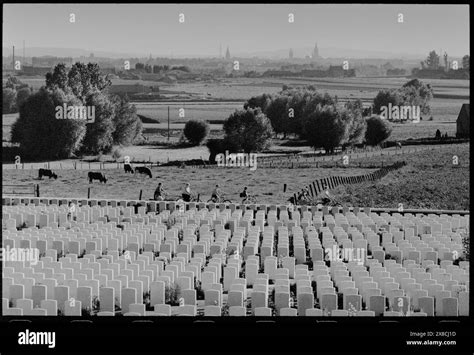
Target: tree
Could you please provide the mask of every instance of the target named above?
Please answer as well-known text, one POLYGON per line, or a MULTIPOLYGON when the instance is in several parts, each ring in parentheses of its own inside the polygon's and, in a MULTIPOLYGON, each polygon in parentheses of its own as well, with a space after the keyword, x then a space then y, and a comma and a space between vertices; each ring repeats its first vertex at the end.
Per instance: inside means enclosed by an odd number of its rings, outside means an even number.
POLYGON ((242 150, 246 153, 255 152, 259 152, 267 148, 270 142, 269 141, 273 134, 270 121, 260 109, 253 109, 249 108, 245 110, 237 110, 226 119, 223 126, 225 134, 225 139, 236 146, 240 150, 242 150))
POLYGON ((425 61, 428 69, 437 70, 439 67, 440 56, 437 54, 435 50, 434 50, 430 52, 426 60, 425 61))
POLYGON ((135 139, 141 135, 143 126, 142 122, 138 116, 134 105, 130 105, 127 97, 113 96, 112 99, 114 106, 114 113, 113 118, 114 130, 112 135, 114 144, 127 146, 132 144, 135 139))
POLYGON ((31 89, 28 87, 24 87, 20 89, 19 88, 17 92, 16 105, 18 108, 24 103, 31 94, 31 89))
POLYGON ((196 146, 201 144, 204 139, 206 138, 209 133, 210 129, 209 125, 207 122, 200 120, 190 120, 186 122, 184 129, 184 134, 186 138, 191 144, 196 146))
POLYGON ((398 90, 390 89, 386 89, 379 91, 375 98, 374 97, 373 112, 376 114, 380 114, 383 107, 388 107, 390 103, 394 106, 398 106, 402 103, 402 99, 398 90))
POLYGON ((85 123, 81 120, 69 119, 56 119, 56 107, 61 106, 65 104, 69 106, 81 104, 79 100, 71 94, 67 94, 62 90, 58 88, 52 89, 47 89, 43 87, 37 92, 29 96, 21 107, 19 117, 12 126, 11 135, 12 142, 20 144, 20 149, 32 159, 59 159, 70 158, 80 147, 86 131, 85 123))
POLYGON ((385 119, 377 115, 373 115, 366 120, 367 128, 366 127, 365 138, 366 144, 371 146, 375 146, 381 143, 389 137, 392 131, 391 126, 387 119, 385 119))
POLYGON ((402 100, 404 105, 416 106, 420 106, 421 112, 424 114, 430 114, 430 107, 429 102, 433 97, 433 89, 430 84, 426 84, 422 81, 417 79, 413 79, 403 85, 401 91, 402 100))
POLYGON ((9 87, 4 87, 2 91, 3 100, 1 101, 3 102, 2 107, 2 113, 5 114, 11 113, 15 112, 17 93, 16 90, 9 87))
POLYGON ((107 95, 98 90, 96 90, 87 96, 86 106, 94 107, 95 111, 95 118, 94 122, 87 124, 87 131, 83 141, 81 152, 87 154, 94 154, 107 153, 111 151, 114 143, 113 134, 115 128, 113 119, 115 112, 114 104, 107 95))
POLYGON ((68 72, 64 63, 58 63, 54 68, 52 73, 48 72, 46 75, 46 87, 50 89, 59 88, 65 92, 69 92, 68 85, 68 72))
POLYGON ((348 118, 343 116, 347 113, 338 112, 338 111, 334 105, 324 105, 319 104, 307 117, 304 123, 304 130, 306 139, 312 148, 316 148, 323 147, 327 153, 334 151, 334 148, 344 143, 348 136, 348 118))
POLYGON ((469 55, 465 55, 464 57, 463 55, 462 61, 462 65, 464 70, 469 70, 470 68, 470 57, 469 55))
POLYGON ((244 108, 245 110, 249 108, 253 109, 256 108, 260 108, 262 112, 266 112, 266 110, 268 106, 271 102, 272 100, 272 96, 268 94, 263 94, 261 95, 252 97, 244 104, 244 108))
POLYGON ((289 104, 289 97, 284 95, 276 95, 270 102, 267 106, 265 112, 266 115, 270 121, 274 132, 277 134, 283 133, 285 139, 287 134, 290 130, 291 122, 292 118, 289 117, 288 102, 289 104))
POLYGON ((363 109, 361 105, 359 109, 358 103, 354 106, 352 108, 350 104, 348 108, 341 110, 340 114, 342 118, 346 123, 348 127, 348 132, 347 141, 344 143, 348 145, 360 144, 365 134, 366 128, 366 121, 363 115, 363 109))
POLYGON ((439 129, 437 129, 435 135, 435 139, 440 140, 441 138, 441 133, 439 129))

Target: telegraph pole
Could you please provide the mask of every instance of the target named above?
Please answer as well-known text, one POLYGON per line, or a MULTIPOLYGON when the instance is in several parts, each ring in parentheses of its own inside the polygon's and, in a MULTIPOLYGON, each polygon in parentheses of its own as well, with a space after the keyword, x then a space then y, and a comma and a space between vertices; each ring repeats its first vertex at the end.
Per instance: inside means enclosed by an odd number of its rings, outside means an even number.
POLYGON ((168 105, 168 142, 170 139, 170 108, 168 105))

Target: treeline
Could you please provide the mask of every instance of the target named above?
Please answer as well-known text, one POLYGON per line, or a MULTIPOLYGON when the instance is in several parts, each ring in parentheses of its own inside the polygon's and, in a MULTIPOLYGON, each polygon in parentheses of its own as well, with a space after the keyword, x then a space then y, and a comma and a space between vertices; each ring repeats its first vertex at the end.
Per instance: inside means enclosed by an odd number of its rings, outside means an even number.
POLYGON ((229 152, 259 152, 267 147, 269 138, 286 138, 291 135, 305 141, 314 148, 324 148, 326 152, 331 153, 338 147, 345 147, 363 144, 374 146, 381 144, 390 136, 392 129, 390 121, 379 115, 384 106, 420 106, 420 111, 425 114, 430 112, 429 102, 434 94, 432 88, 417 79, 408 82, 399 89, 387 90, 381 90, 374 99, 373 105, 364 108, 361 100, 348 101, 343 104, 339 102, 337 96, 318 92, 314 86, 309 86, 298 88, 283 87, 282 91, 276 94, 263 94, 250 98, 244 105, 244 110, 238 110, 224 122, 225 138, 210 140, 207 145, 211 154, 211 162, 216 154, 229 150, 229 152))
POLYGON ((36 92, 30 95, 19 107, 19 117, 13 125, 11 132, 11 142, 18 143, 21 152, 30 159, 63 159, 85 154, 96 154, 110 153, 114 146, 131 144, 141 136, 142 124, 136 113, 135 106, 129 104, 126 99, 105 93, 105 89, 111 85, 110 81, 105 75, 101 74, 99 66, 94 63, 76 63, 68 70, 64 64, 59 64, 50 72, 46 76, 46 85, 36 92), (87 113, 93 113, 92 117, 78 117, 74 113, 76 108, 87 108, 87 113), (58 111, 63 114, 58 119, 58 111), (62 113, 64 107, 68 111, 62 113))
POLYGON ((140 62, 135 64, 135 69, 139 71, 143 71, 147 73, 153 73, 157 74, 162 72, 166 72, 172 70, 178 70, 186 72, 190 73, 188 72, 192 71, 186 66, 175 66, 171 67, 168 65, 152 65, 141 63, 140 62))

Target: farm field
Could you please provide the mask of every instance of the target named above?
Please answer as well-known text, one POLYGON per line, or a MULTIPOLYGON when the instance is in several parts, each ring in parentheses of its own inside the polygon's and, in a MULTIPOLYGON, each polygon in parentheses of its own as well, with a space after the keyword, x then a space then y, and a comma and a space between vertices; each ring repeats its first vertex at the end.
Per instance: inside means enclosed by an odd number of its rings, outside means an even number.
POLYGON ((305 184, 318 178, 327 177, 331 175, 369 173, 374 169, 334 169, 328 170, 315 168, 311 169, 258 169, 251 171, 249 167, 245 168, 217 168, 205 169, 201 168, 156 167, 152 169, 153 178, 127 174, 121 169, 108 169, 104 171, 108 179, 107 184, 89 183, 87 179, 87 170, 78 171, 74 170, 58 170, 58 180, 37 180, 37 170, 3 170, 3 184, 16 184, 39 183, 41 196, 50 197, 58 197, 69 196, 73 198, 86 198, 88 187, 91 187, 91 198, 128 199, 138 199, 140 190, 143 189, 143 199, 151 199, 158 182, 163 182, 165 189, 174 197, 178 197, 185 182, 189 182, 193 191, 202 194, 201 199, 209 200, 214 184, 219 184, 221 188, 232 201, 238 201, 238 195, 244 186, 248 186, 250 194, 255 195, 259 203, 285 203, 288 198, 305 184), (288 191, 283 193, 283 186, 286 182, 288 191))
MULTIPOLYGON (((331 176, 351 176, 371 172, 375 169, 347 168, 333 168, 279 169, 264 168, 256 168, 254 172, 247 168, 196 168, 158 167, 152 168, 153 178, 125 174, 122 169, 107 169, 105 173, 109 180, 107 184, 89 184, 87 180, 87 170, 58 170, 59 180, 37 180, 37 170, 3 170, 3 184, 16 184, 39 183, 41 196, 50 197, 70 196, 74 198, 85 198, 90 186, 92 198, 138 199, 140 190, 143 190, 143 199, 151 198, 158 182, 164 182, 165 188, 176 198, 184 182, 190 182, 193 190, 201 194, 205 200, 209 199, 214 184, 218 183, 229 198, 234 201, 238 201, 238 194, 243 186, 248 186, 251 194, 255 195, 259 203, 285 203, 292 193, 299 191, 302 187, 319 178, 331 176), (288 191, 283 193, 283 186, 286 182, 288 191)), ((402 160, 408 162, 407 166, 390 173, 379 181, 337 187, 332 193, 345 205, 397 208, 401 202, 404 209, 417 208, 464 210, 470 209, 469 194, 469 144, 461 144, 434 150, 400 156, 378 156, 364 159, 364 163, 378 165, 382 163, 389 164, 402 160), (459 165, 453 165, 454 154, 459 158, 459 165)))

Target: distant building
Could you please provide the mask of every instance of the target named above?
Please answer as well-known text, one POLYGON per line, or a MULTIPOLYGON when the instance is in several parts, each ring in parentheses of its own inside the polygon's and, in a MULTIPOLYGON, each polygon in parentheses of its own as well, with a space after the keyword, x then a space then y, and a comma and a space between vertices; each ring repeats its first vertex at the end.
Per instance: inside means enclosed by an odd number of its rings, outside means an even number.
POLYGON ((313 50, 312 57, 311 57, 313 60, 318 59, 320 58, 317 43, 315 43, 315 46, 313 50))
POLYGON ((456 133, 456 137, 461 138, 468 138, 470 133, 469 134, 470 128, 469 130, 470 112, 470 104, 463 104, 462 106, 456 122, 456 126, 457 128, 456 133))
POLYGON ((289 59, 293 59, 294 55, 293 51, 291 48, 289 51, 289 59))
POLYGON ((228 60, 231 58, 230 51, 229 52, 229 47, 227 47, 225 58, 228 60))

